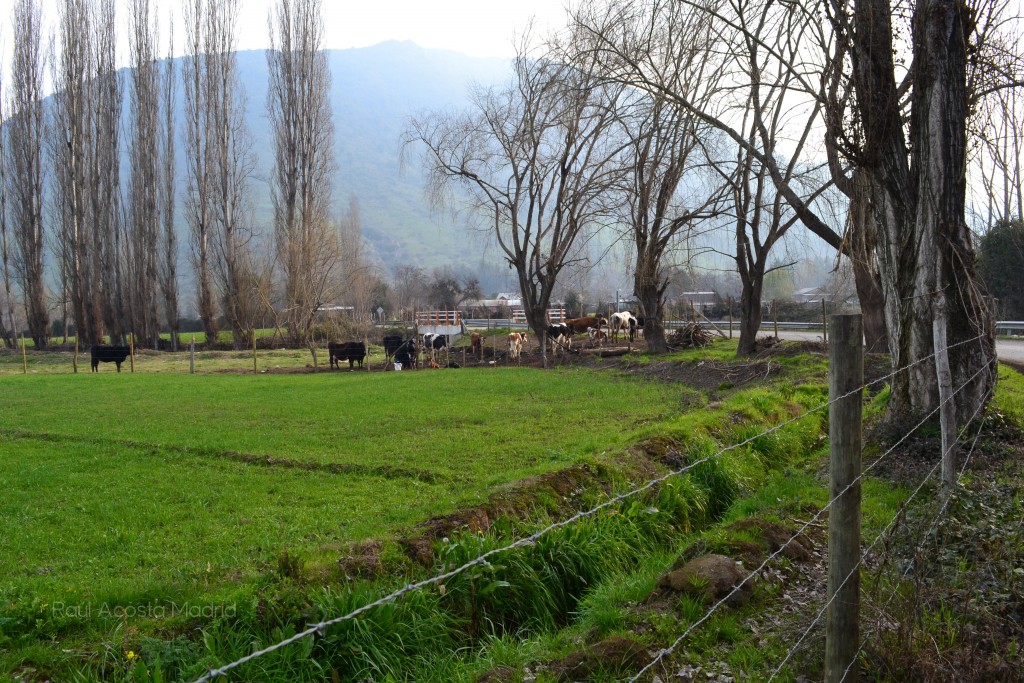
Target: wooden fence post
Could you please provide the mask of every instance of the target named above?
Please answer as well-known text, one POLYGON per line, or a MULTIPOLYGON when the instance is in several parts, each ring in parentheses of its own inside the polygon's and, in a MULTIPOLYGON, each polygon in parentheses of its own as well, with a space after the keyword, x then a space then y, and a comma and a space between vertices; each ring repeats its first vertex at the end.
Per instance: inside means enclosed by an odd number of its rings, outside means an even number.
POLYGON ((23 333, 21 337, 22 347, 23 370, 23 374, 27 374, 27 360, 26 341, 23 333))
POLYGON ((78 339, 76 334, 75 346, 73 360, 73 370, 76 375, 78 371, 78 364, 79 344, 78 339))
POLYGON ((731 296, 728 299, 728 310, 729 332, 729 339, 733 339, 733 302, 731 296))
POLYGON ((861 511, 861 475, 863 355, 862 316, 858 315, 834 315, 831 320, 832 343, 830 347, 829 380, 830 496, 828 562, 828 599, 832 601, 827 612, 825 658, 825 683, 860 680, 856 660, 859 647, 859 615, 861 511))
POLYGON ((195 342, 195 338, 194 333, 191 338, 190 346, 189 369, 189 374, 194 374, 194 360, 195 342))
POLYGON ((129 356, 130 360, 130 372, 134 374, 134 333, 129 333, 129 346, 130 352, 129 356))
POLYGON ((252 331, 253 338, 252 351, 253 360, 254 374, 258 374, 257 358, 256 339, 256 333, 254 328, 252 331))
POLYGON ((828 331, 828 326, 827 313, 826 302, 823 296, 821 303, 822 303, 822 316, 823 336, 823 340, 827 343, 829 338, 828 331))
POLYGON ((774 335, 777 340, 779 337, 778 320, 777 305, 777 301, 773 299, 771 305, 773 317, 774 325, 774 335))
POLYGON ((957 451, 956 446, 956 408, 953 400, 952 377, 948 354, 947 331, 947 306, 945 296, 940 292, 936 301, 933 322, 933 343, 940 404, 939 411, 942 449, 941 472, 944 496, 948 496, 951 492, 956 480, 957 451))

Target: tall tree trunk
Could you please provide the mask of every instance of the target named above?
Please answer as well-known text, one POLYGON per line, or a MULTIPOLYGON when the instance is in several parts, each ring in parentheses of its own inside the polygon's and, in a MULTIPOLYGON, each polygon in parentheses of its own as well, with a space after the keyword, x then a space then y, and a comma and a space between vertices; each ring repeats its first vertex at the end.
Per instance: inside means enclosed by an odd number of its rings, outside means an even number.
POLYGON ((865 339, 865 350, 870 353, 887 353, 889 348, 885 318, 885 299, 876 255, 877 233, 875 218, 871 205, 871 183, 867 170, 857 170, 851 184, 849 202, 849 235, 848 254, 851 262, 857 294, 863 318, 863 327, 865 339))
POLYGON ((740 302, 740 331, 737 356, 747 356, 756 352, 756 338, 762 322, 762 297, 764 274, 763 264, 756 263, 751 266, 741 270, 742 292, 740 302))
POLYGON ((864 128, 864 164, 871 173, 872 203, 879 230, 879 254, 893 367, 911 366, 910 370, 894 376, 889 410, 892 420, 915 420, 930 414, 939 404, 935 364, 929 360, 934 352, 933 321, 940 291, 948 301, 948 338, 958 419, 965 420, 978 413, 995 380, 991 315, 980 293, 969 232, 964 218, 966 153, 966 7, 956 0, 921 0, 914 12, 914 74, 909 147, 905 139, 893 64, 891 15, 888 0, 856 0, 854 15, 856 38, 853 53, 857 101, 864 128))
POLYGON ((644 317, 644 337, 648 350, 653 353, 662 353, 668 350, 665 337, 664 320, 664 294, 668 283, 659 275, 658 260, 652 259, 647 249, 639 248, 637 254, 637 261, 634 276, 634 290, 640 305, 641 313, 644 317))
POLYGON ((173 47, 173 30, 172 26, 162 83, 164 125, 161 137, 162 164, 161 168, 159 202, 162 228, 160 277, 160 287, 166 326, 171 336, 171 351, 177 351, 178 337, 180 330, 177 273, 177 238, 175 224, 176 183, 175 176, 175 130, 174 126, 175 78, 173 47))

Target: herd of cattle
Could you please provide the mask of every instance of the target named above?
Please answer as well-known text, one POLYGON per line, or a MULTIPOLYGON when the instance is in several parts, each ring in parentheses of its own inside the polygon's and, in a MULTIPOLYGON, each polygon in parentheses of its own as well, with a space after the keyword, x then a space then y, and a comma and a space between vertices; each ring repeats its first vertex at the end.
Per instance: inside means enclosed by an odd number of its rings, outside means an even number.
MULTIPOLYGON (((564 322, 546 326, 546 336, 551 343, 555 354, 571 349, 573 335, 586 333, 592 346, 599 346, 609 339, 617 339, 620 334, 632 341, 643 331, 644 319, 635 317, 629 312, 613 313, 609 318, 594 316, 569 319, 564 322)), ((418 336, 384 335, 382 342, 388 365, 395 362, 396 367, 417 368, 421 351, 426 353, 431 367, 439 367, 437 352, 449 346, 449 336, 441 334, 425 334, 418 336)), ((330 368, 337 369, 342 361, 347 361, 351 370, 357 364, 361 369, 368 354, 366 343, 361 341, 329 342, 328 347, 330 368)), ((118 373, 131 352, 128 346, 95 345, 91 350, 91 368, 96 373, 100 362, 115 362, 118 373)), ((518 362, 528 338, 526 332, 513 332, 507 335, 508 359, 518 362)), ((470 336, 470 353, 482 360, 484 335, 474 331, 470 336)))

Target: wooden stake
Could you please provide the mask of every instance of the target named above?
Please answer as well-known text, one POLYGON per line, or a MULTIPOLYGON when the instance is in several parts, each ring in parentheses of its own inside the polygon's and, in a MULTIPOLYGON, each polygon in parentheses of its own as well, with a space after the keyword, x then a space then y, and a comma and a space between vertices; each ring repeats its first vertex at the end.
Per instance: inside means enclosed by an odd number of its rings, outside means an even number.
POLYGON ((777 301, 773 300, 771 305, 773 314, 774 326, 774 335, 777 340, 779 337, 778 324, 777 305, 777 301))
POLYGON ((27 374, 27 360, 26 341, 23 333, 21 337, 22 345, 23 367, 23 374, 27 374))
POLYGON ((863 378, 863 343, 862 320, 861 315, 838 315, 832 317, 832 344, 830 348, 829 389, 830 491, 828 575, 828 598, 830 605, 827 613, 825 657, 825 683, 856 681, 860 679, 856 658, 860 646, 859 631, 859 617, 861 510, 861 439, 862 392, 863 378))
POLYGON ((728 299, 728 308, 729 330, 729 339, 733 339, 733 313, 732 311, 733 303, 730 295, 728 299))
POLYGON ((939 411, 942 448, 942 458, 941 462, 943 489, 943 495, 948 496, 955 484, 957 455, 956 448, 956 408, 953 400, 952 377, 948 354, 947 337, 947 306, 944 294, 940 292, 935 307, 933 322, 933 339, 940 405, 939 411))
POLYGON ((824 298, 822 298, 822 314, 823 336, 824 342, 828 343, 828 328, 827 321, 826 302, 824 298))
POLYGON ((253 360, 254 374, 258 374, 257 356, 256 347, 256 336, 255 329, 252 330, 253 339, 252 348, 253 356, 253 360))
POLYGON ((129 356, 130 362, 130 372, 134 373, 134 334, 130 332, 129 337, 129 344, 130 352, 129 356))
POLYGON ((190 354, 189 373, 194 375, 195 337, 193 333, 191 338, 190 345, 190 354))
POLYGON ((77 360, 78 362, 79 344, 78 339, 76 334, 74 354, 73 357, 73 370, 76 375, 78 371, 78 365, 77 360))

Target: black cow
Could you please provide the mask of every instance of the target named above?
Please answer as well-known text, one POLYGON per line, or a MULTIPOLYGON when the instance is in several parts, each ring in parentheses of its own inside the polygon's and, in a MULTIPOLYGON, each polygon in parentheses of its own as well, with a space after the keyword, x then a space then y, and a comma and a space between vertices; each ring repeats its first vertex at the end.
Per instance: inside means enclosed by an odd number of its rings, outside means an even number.
POLYGON ((361 369, 367 353, 365 342, 345 342, 341 343, 329 342, 328 347, 331 368, 338 368, 340 361, 348 360, 350 371, 353 367, 353 362, 358 362, 361 369))
POLYGON ((407 342, 402 335, 385 335, 382 340, 382 344, 384 348, 386 359, 390 360, 391 357, 394 356, 395 352, 407 342))
POLYGON ((638 317, 631 317, 629 320, 629 339, 632 343, 638 336, 643 334, 645 322, 645 317, 641 315, 638 317))
POLYGON ((409 339, 396 349, 393 355, 394 362, 400 363, 403 368, 416 368, 418 359, 418 349, 415 340, 409 339))
POLYGON ((572 328, 568 325, 564 323, 558 323, 547 326, 546 331, 548 339, 553 343, 553 351, 557 354, 559 347, 567 349, 571 347, 571 340, 573 332, 572 328))
POLYGON ((414 367, 418 351, 416 340, 412 338, 407 339, 399 335, 388 335, 383 338, 383 343, 388 364, 392 361, 401 363, 403 367, 414 367))
POLYGON ((126 360, 130 353, 130 347, 126 346, 98 345, 91 346, 91 364, 92 372, 98 372, 98 367, 100 362, 114 362, 117 368, 117 372, 120 372, 122 363, 126 360))

